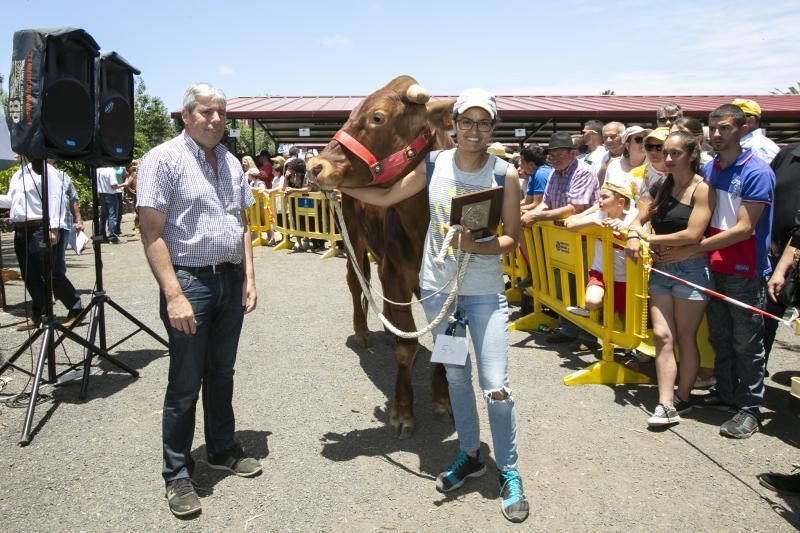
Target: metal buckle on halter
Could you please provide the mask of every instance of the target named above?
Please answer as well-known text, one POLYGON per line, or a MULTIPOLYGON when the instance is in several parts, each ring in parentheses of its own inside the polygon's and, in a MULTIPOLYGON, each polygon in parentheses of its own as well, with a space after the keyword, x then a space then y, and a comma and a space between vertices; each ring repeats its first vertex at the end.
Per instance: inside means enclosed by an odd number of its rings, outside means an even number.
POLYGON ((416 158, 417 152, 411 147, 409 147, 406 151, 406 157, 407 155, 408 159, 413 159, 415 156, 416 158))
POLYGON ((376 176, 382 173, 383 172, 383 168, 382 163, 378 162, 371 167, 371 171, 374 176, 376 176))

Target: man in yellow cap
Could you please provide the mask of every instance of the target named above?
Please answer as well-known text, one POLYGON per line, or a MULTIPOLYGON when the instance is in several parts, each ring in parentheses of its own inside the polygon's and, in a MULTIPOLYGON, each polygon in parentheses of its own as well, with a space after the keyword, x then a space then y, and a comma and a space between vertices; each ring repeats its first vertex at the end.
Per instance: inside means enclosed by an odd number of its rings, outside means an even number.
POLYGON ((752 150, 753 154, 768 164, 770 164, 779 151, 779 147, 770 139, 764 134, 764 130, 760 128, 760 121, 762 113, 761 107, 756 101, 742 98, 737 98, 731 103, 742 109, 746 117, 746 123, 741 129, 743 135, 740 142, 742 148, 752 150))

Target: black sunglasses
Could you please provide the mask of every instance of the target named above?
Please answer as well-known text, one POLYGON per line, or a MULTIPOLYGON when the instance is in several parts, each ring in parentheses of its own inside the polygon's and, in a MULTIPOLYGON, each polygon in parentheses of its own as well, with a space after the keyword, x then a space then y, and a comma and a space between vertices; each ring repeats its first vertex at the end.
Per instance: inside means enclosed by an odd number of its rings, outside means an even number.
POLYGON ((630 140, 637 144, 642 144, 644 140, 644 137, 635 137, 630 140))
POLYGON ((646 151, 656 151, 661 152, 664 145, 660 144, 654 144, 646 143, 645 146, 646 151))

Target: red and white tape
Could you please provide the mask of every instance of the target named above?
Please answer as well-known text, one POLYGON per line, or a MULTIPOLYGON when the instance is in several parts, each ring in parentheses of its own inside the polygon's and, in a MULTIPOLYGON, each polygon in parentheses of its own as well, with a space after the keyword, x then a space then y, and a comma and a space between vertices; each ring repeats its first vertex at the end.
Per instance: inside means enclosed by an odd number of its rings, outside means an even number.
POLYGON ((734 299, 712 290, 688 281, 668 273, 662 271, 652 266, 645 266, 650 270, 669 278, 697 289, 711 296, 719 299, 731 304, 775 320, 791 328, 793 327, 794 322, 797 322, 800 317, 800 313, 797 308, 793 308, 791 317, 787 320, 750 305, 734 299))

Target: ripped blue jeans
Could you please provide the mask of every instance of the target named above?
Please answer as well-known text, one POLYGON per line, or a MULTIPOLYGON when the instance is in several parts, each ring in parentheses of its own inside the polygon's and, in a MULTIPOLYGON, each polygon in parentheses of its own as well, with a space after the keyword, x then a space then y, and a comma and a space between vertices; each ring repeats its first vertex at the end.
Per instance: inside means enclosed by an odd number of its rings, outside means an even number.
MULTIPOLYGON (((478 381, 486 401, 496 463, 500 471, 516 470, 518 461, 515 405, 509 384, 508 371, 508 306, 504 293, 471 296, 459 296, 456 301, 462 316, 468 320, 468 326, 478 371, 478 381), (507 396, 501 400, 492 399, 492 392, 507 396)), ((451 403, 461 450, 468 452, 478 450, 480 446, 480 428, 474 391, 472 383, 472 362, 469 356, 464 366, 445 365, 451 403)), ((445 291, 423 302, 423 307, 429 322, 438 315, 447 297, 445 291)), ((445 318, 433 331, 434 337, 445 334, 448 324, 447 318, 456 310, 452 304, 445 318)), ((462 337, 466 335, 466 330, 458 325, 456 335, 462 337)), ((432 291, 422 289, 422 298, 430 295, 432 291)))

